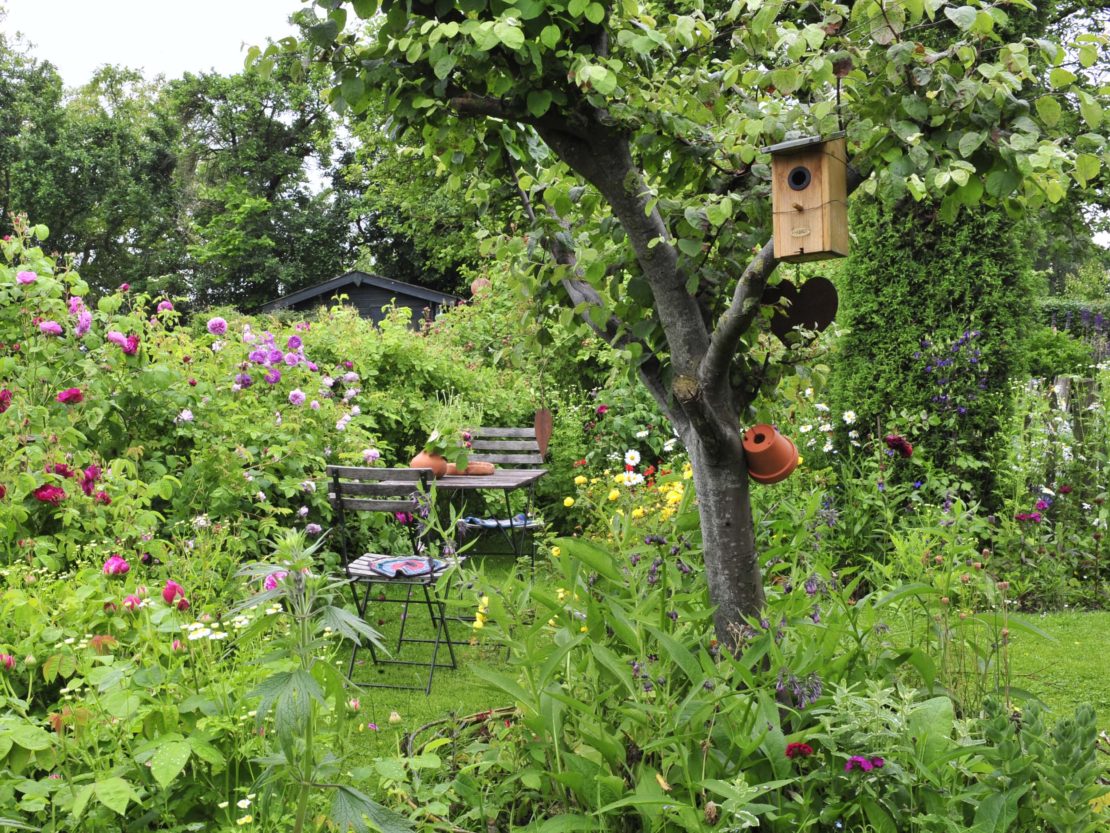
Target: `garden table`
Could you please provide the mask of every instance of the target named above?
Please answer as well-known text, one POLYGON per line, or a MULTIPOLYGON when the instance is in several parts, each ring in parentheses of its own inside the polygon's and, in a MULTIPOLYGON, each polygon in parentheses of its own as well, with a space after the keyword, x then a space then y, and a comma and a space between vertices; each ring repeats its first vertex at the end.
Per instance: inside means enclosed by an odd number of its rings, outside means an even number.
POLYGON ((535 484, 548 472, 545 468, 531 469, 496 469, 492 475, 451 475, 438 478, 434 481, 434 488, 438 493, 461 498, 464 508, 466 494, 482 491, 499 491, 503 494, 508 521, 492 521, 485 525, 471 526, 476 530, 488 529, 503 531, 512 549, 513 555, 518 558, 525 554, 524 546, 529 537, 526 533, 537 524, 529 519, 533 501, 535 484), (523 515, 512 515, 510 499, 511 493, 518 490, 527 490, 527 499, 523 515))

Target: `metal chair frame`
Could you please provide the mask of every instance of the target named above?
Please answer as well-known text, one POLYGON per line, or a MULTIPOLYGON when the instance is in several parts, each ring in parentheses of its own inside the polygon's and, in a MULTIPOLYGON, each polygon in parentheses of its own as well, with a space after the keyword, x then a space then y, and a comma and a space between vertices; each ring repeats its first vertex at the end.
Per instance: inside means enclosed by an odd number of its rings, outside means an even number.
MULTIPOLYGON (((404 513, 418 517, 420 495, 429 495, 431 469, 328 466, 327 473, 331 480, 331 498, 335 507, 340 528, 340 554, 358 615, 365 620, 375 585, 381 586, 378 602, 403 604, 401 626, 394 652, 397 656, 405 644, 419 643, 432 645, 430 662, 382 657, 371 642, 367 646, 374 665, 428 666, 429 670, 427 682, 423 687, 383 683, 355 683, 359 686, 405 690, 421 690, 430 695, 436 668, 458 668, 444 603, 436 592, 437 581, 452 565, 436 570, 418 522, 409 525, 408 532, 413 556, 426 559, 428 572, 417 576, 389 576, 375 572, 370 565, 375 560, 401 556, 397 553, 370 553, 352 558, 353 534, 348 524, 348 512, 375 512, 393 515, 404 513), (410 606, 426 607, 434 630, 433 639, 404 637, 410 606), (408 588, 404 598, 384 597, 384 586, 404 586, 408 588), (446 663, 438 661, 441 646, 446 646, 450 661, 446 663), (420 593, 414 601, 414 594, 419 587, 420 593)), ((347 676, 352 677, 359 648, 358 644, 352 650, 347 676)))
MULTIPOLYGON (((481 427, 474 430, 469 460, 476 462, 488 462, 502 467, 535 469, 542 467, 544 460, 536 435, 535 427, 481 427)), ((479 525, 467 525, 467 533, 500 532, 507 541, 514 555, 518 557, 525 554, 525 544, 532 571, 535 567, 535 537, 530 533, 540 526, 529 521, 534 505, 535 491, 533 486, 528 487, 524 512, 525 520, 523 524, 514 524, 509 492, 503 494, 508 522, 505 526, 490 527, 479 525)))

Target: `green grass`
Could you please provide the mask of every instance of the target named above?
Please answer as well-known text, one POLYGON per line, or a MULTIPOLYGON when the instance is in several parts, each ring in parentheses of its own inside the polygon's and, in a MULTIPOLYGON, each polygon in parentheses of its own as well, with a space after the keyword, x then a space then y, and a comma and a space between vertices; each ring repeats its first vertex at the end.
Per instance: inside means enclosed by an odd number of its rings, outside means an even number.
POLYGON ((1081 703, 1089 703, 1095 708, 1100 730, 1110 731, 1110 611, 1087 612, 1069 611, 1036 616, 1026 615, 1024 619, 1052 636, 1057 641, 1051 641, 1032 634, 1017 632, 1013 635, 1011 661, 1013 685, 1027 690, 1037 697, 1059 717, 1069 714, 1081 703))

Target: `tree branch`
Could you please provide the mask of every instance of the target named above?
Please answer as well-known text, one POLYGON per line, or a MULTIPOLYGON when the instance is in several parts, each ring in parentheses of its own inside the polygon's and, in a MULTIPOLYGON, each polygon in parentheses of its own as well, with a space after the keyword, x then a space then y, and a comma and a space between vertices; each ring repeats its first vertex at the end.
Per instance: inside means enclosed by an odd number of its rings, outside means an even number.
MULTIPOLYGON (((769 240, 747 266, 738 281, 729 307, 719 319, 697 373, 699 384, 707 388, 713 388, 723 383, 742 336, 750 327, 759 311, 762 294, 768 279, 779 263, 774 256, 773 240, 769 240)), ((851 194, 865 179, 849 164, 847 174, 847 195, 851 194)))

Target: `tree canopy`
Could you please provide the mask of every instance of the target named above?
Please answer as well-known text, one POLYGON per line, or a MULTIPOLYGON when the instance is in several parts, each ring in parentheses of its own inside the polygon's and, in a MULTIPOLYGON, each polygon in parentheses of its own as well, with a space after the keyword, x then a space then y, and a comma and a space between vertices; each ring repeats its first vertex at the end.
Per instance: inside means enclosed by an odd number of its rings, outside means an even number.
MULTIPOLYGON (((761 297, 777 261, 769 242, 768 158, 760 148, 794 135, 825 135, 844 128, 851 152, 850 189, 938 201, 941 217, 954 220, 961 207, 995 202, 1014 212, 1060 202, 1077 189, 1102 186, 1108 155, 1103 111, 1110 91, 1099 74, 1108 39, 1103 32, 1079 32, 1068 44, 1022 34, 1018 12, 1037 9, 1029 2, 923 0, 675 2, 643 0, 485 0, 392 2, 317 0, 306 41, 335 72, 330 99, 339 110, 362 114, 378 95, 394 123, 438 161, 451 185, 479 163, 519 190, 529 233, 506 239, 500 249, 531 277, 535 293, 553 293, 622 349, 671 418, 694 462, 709 580, 720 637, 730 638, 744 615, 758 613, 763 597, 754 543, 739 425, 758 415, 757 398, 793 360, 789 353, 774 363, 760 343, 761 297)), ((276 46, 259 54, 263 67, 282 51, 276 46)))

